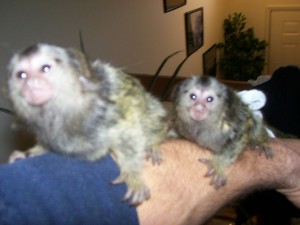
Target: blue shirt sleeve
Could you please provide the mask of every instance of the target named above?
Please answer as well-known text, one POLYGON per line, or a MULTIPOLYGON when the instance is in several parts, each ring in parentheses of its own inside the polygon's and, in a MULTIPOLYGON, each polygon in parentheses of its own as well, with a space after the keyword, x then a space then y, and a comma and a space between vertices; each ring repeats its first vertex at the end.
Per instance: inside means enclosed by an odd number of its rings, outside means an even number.
POLYGON ((123 202, 122 199, 126 191, 126 187, 124 184, 112 185, 111 181, 115 179, 119 173, 119 169, 113 160, 108 156, 97 162, 89 162, 82 160, 51 153, 46 154, 23 160, 18 161, 14 163, 0 166, 0 225, 13 224, 61 225, 59 224, 67 225, 86 224, 90 225, 97 224, 128 224, 133 225, 138 224, 138 219, 135 207, 129 206, 127 202, 123 202))

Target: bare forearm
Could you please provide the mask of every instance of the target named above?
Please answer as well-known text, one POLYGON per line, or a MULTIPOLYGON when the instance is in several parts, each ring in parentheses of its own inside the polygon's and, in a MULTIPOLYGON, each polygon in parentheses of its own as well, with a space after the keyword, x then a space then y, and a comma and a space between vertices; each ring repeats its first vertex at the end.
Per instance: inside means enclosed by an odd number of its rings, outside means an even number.
MULTIPOLYGON (((295 146, 285 146, 288 142, 275 140, 270 143, 274 153, 274 159, 267 159, 262 155, 260 156, 257 151, 253 151, 249 150, 245 151, 238 161, 227 170, 228 178, 226 185, 218 190, 214 189, 210 184, 210 179, 203 176, 207 171, 207 167, 198 161, 199 158, 206 158, 210 157, 210 153, 189 142, 181 140, 171 140, 166 142, 162 145, 163 161, 160 166, 153 166, 149 163, 146 164, 143 176, 151 190, 151 199, 138 207, 138 212, 141 224, 196 224, 203 223, 225 204, 241 195, 258 188, 289 188, 282 191, 290 191, 291 184, 298 188, 297 179, 292 177, 293 169, 289 167, 293 162, 298 156, 293 154, 290 148, 295 148, 295 146), (286 179, 288 175, 292 179, 286 179)), ((295 145, 300 145, 296 140, 295 145)), ((297 198, 297 192, 295 194, 297 198)))

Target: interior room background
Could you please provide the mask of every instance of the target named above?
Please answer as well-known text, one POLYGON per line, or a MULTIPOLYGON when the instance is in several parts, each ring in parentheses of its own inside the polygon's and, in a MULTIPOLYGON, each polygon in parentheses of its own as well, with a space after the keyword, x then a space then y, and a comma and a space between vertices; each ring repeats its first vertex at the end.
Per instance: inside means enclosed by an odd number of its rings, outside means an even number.
MULTIPOLYGON (((129 73, 148 74, 154 74, 162 60, 167 56, 176 51, 183 51, 170 59, 160 74, 171 75, 179 64, 186 56, 184 13, 203 6, 204 45, 191 55, 180 71, 179 76, 189 76, 193 74, 201 74, 203 70, 202 59, 202 54, 214 44, 223 41, 223 21, 230 13, 241 12, 247 17, 247 26, 254 27, 255 35, 260 39, 266 39, 269 34, 267 8, 272 6, 289 7, 300 7, 299 0, 187 0, 184 6, 165 13, 163 6, 163 0, 129 0, 125 1, 113 0, 47 0, 43 1, 31 0, 0 0, 0 78, 1 90, 6 81, 7 75, 6 68, 9 60, 14 52, 30 44, 43 42, 70 47, 80 48, 79 39, 79 32, 81 30, 86 51, 91 58, 99 58, 129 73)), ((14 148, 12 132, 10 128, 12 116, 0 113, 0 162, 6 160, 8 154, 14 148)), ((11 108, 1 91, 0 99, 1 107, 11 108)), ((264 73, 271 74, 266 65, 264 73)))

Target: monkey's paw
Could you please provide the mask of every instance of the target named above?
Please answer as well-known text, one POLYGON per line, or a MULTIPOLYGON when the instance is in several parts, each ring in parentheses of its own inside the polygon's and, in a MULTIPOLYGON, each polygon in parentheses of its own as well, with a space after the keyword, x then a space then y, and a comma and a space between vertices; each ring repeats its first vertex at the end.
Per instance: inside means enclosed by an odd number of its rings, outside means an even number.
POLYGON ((28 156, 26 152, 19 151, 15 150, 15 152, 14 150, 10 156, 9 155, 8 163, 13 163, 19 160, 25 159, 29 157, 28 156))
POLYGON ((162 160, 161 159, 161 155, 159 150, 147 150, 147 154, 146 159, 148 160, 152 160, 152 164, 155 165, 157 164, 158 165, 160 164, 162 160))
POLYGON ((222 169, 215 163, 211 160, 205 159, 199 159, 199 161, 207 165, 208 169, 207 174, 206 172, 205 177, 212 177, 210 184, 211 185, 212 185, 216 188, 214 189, 218 189, 226 184, 226 181, 227 179, 222 169))
POLYGON ((269 159, 273 158, 273 153, 270 147, 266 146, 267 147, 263 146, 261 147, 257 145, 251 148, 255 148, 253 149, 258 150, 260 155, 263 154, 264 154, 267 159, 269 159))
POLYGON ((114 184, 125 183, 127 186, 127 191, 124 197, 123 198, 124 201, 129 201, 130 206, 131 205, 138 205, 142 203, 144 201, 150 198, 150 191, 148 187, 146 186, 138 175, 121 174, 120 176, 113 181, 111 182, 114 184))
POLYGON ((25 151, 13 151, 13 152, 9 157, 8 163, 13 163, 19 160, 22 160, 28 158, 37 156, 45 153, 47 151, 39 145, 37 145, 25 151))

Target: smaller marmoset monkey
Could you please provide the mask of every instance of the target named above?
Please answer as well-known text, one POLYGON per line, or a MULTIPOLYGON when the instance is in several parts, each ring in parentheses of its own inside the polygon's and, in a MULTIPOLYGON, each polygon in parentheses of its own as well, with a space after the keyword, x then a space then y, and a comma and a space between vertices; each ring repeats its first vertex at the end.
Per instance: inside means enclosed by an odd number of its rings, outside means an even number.
POLYGON ((29 47, 14 56, 9 65, 8 91, 16 114, 31 127, 37 138, 37 145, 28 151, 34 154, 43 151, 52 151, 85 159, 92 161, 100 159, 110 153, 120 167, 120 175, 113 183, 125 182, 127 186, 127 191, 123 199, 129 200, 131 204, 138 204, 150 197, 149 190, 143 181, 140 174, 143 162, 146 157, 152 157, 153 162, 160 162, 158 146, 166 137, 167 125, 164 121, 166 112, 161 103, 151 95, 146 92, 138 80, 109 65, 97 60, 91 63, 82 52, 74 49, 66 49, 61 47, 45 44, 38 44, 29 47))
POLYGON ((262 120, 254 114, 233 90, 211 77, 207 76, 194 76, 181 82, 174 90, 173 94, 174 124, 175 128, 179 135, 202 146, 212 151, 213 155, 211 159, 199 159, 208 166, 208 171, 206 175, 212 177, 211 183, 216 189, 224 185, 227 179, 224 170, 228 166, 236 161, 238 157, 247 145, 260 150, 268 157, 272 157, 272 153, 267 144, 269 136, 262 120))

